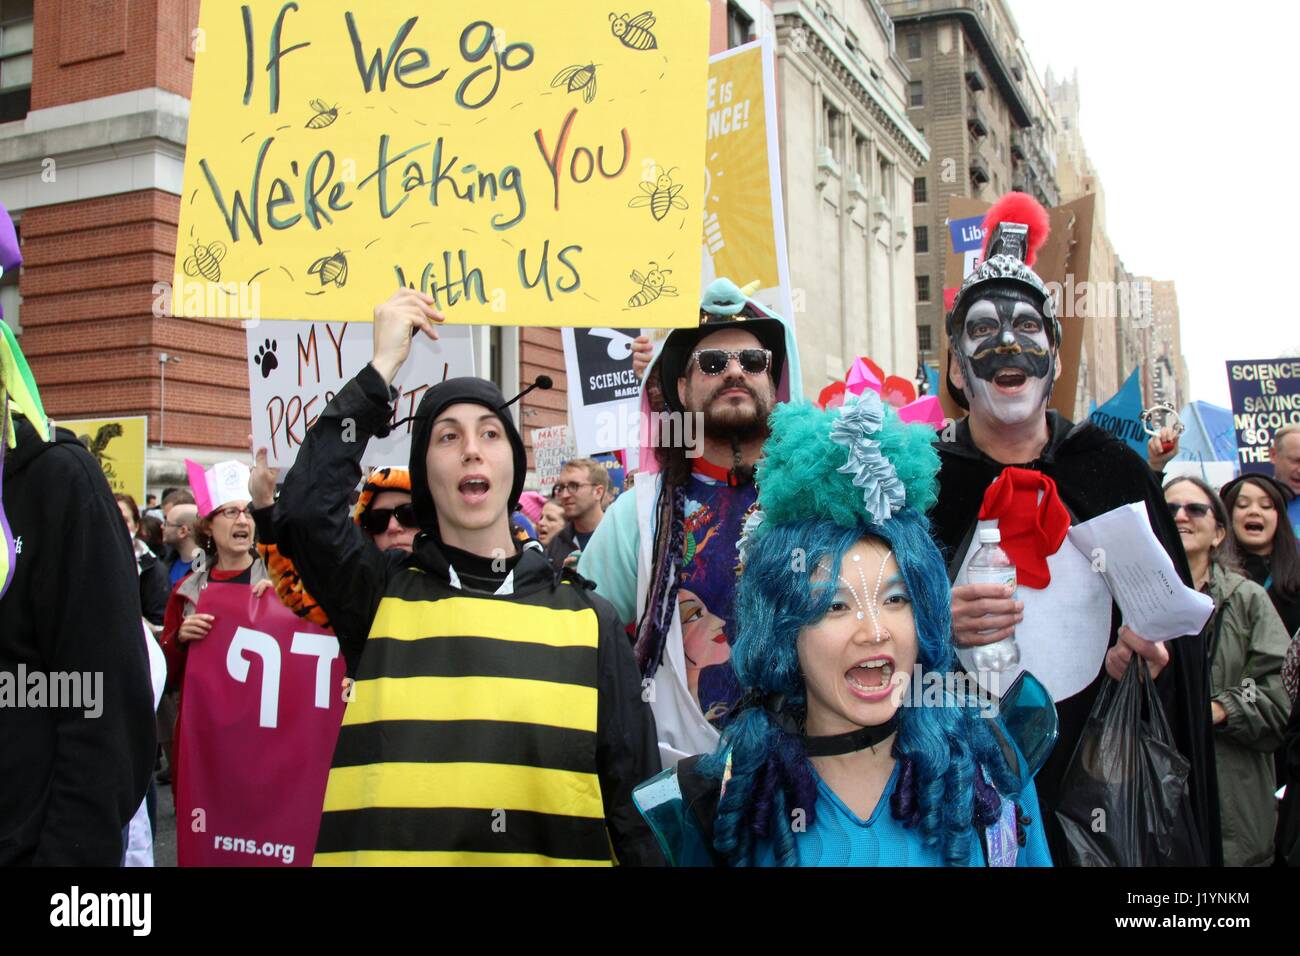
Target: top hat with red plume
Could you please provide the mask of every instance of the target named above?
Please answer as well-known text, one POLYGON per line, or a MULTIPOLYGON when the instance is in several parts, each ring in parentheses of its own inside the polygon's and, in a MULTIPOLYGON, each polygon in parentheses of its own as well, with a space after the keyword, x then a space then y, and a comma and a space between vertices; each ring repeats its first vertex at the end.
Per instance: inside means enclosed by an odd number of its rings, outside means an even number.
MULTIPOLYGON (((1040 276, 1031 268, 1050 233, 1050 220, 1047 210, 1030 195, 1020 192, 1012 192, 1005 195, 990 208, 983 222, 984 240, 983 261, 964 281, 947 316, 946 327, 950 344, 959 334, 971 304, 995 292, 996 287, 1012 288, 1025 293, 1035 302, 1044 317, 1053 348, 1060 348, 1062 331, 1053 300, 1040 276)), ((967 407, 963 394, 949 381, 949 391, 961 406, 967 407)))

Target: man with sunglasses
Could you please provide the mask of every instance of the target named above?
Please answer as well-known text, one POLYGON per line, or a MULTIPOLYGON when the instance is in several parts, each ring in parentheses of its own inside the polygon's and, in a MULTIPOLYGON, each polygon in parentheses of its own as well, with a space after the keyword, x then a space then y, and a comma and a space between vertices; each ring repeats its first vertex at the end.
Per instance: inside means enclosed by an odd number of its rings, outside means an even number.
POLYGON ((1180 752, 1190 760, 1194 826, 1208 854, 1218 845, 1213 803, 1214 771, 1205 642, 1199 633, 1156 644, 1124 626, 1097 564, 1105 555, 1082 553, 1068 541, 1068 528, 1130 503, 1143 503, 1153 531, 1186 585, 1191 583, 1184 550, 1151 467, 1123 443, 1088 421, 1075 424, 1049 407, 1054 385, 1061 372, 1062 327, 1046 285, 1031 267, 1049 229, 1049 215, 1028 195, 1013 192, 998 202, 985 218, 986 256, 961 286, 947 319, 949 394, 970 413, 935 443, 941 460, 938 501, 929 514, 934 532, 951 564, 953 638, 961 662, 997 694, 1006 690, 1022 668, 1034 672, 1053 696, 1060 721, 1059 740, 1036 780, 1054 861, 1068 863, 1068 842, 1055 814, 1065 774, 1105 680, 1122 675, 1135 654, 1148 662, 1180 752), (984 527, 1000 530, 1002 545, 1016 566, 1019 586, 967 583, 966 568, 984 527), (969 648, 1003 640, 1014 633, 1021 661, 1004 672, 978 672, 969 648))
POLYGON ((660 758, 668 766, 689 755, 712 751, 741 694, 726 653, 736 580, 737 544, 746 519, 756 507, 754 467, 768 432, 768 418, 776 404, 802 392, 792 326, 723 278, 704 290, 698 327, 671 331, 645 375, 641 400, 643 442, 634 489, 616 499, 579 558, 578 570, 614 605, 625 625, 635 628, 635 649, 659 733, 660 758), (720 620, 717 644, 724 650, 710 665, 690 659, 683 633, 697 612, 720 620))
POLYGON ((570 562, 573 553, 584 550, 601 521, 611 493, 609 478, 604 465, 590 458, 578 458, 566 462, 554 487, 554 496, 564 510, 566 525, 550 539, 546 547, 546 557, 558 571, 570 562))

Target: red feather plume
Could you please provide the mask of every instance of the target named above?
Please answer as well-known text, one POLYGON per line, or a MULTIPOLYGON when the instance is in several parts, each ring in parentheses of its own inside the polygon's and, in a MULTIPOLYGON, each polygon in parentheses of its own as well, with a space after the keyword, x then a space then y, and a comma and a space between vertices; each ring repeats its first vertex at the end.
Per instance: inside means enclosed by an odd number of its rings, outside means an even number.
POLYGON ((995 227, 1002 222, 1018 223, 1028 226, 1028 253, 1025 265, 1034 266, 1038 252, 1050 234, 1050 218, 1046 209, 1030 195, 1022 192, 1010 192, 1003 196, 990 208, 983 222, 984 237, 981 259, 985 256, 989 240, 995 227))

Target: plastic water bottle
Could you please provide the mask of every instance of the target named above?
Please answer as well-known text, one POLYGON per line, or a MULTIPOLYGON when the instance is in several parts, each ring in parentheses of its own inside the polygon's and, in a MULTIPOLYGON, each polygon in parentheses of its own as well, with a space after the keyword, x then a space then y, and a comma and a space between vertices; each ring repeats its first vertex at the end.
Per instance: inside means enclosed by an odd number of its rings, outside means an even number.
MULTIPOLYGON (((973 557, 967 569, 967 582, 971 584, 1009 584, 1015 587, 1017 580, 1015 567, 1008 555, 1000 546, 1000 532, 996 527, 979 530, 980 547, 973 557)), ((1019 649, 1013 634, 998 642, 969 648, 976 669, 986 671, 1004 671, 1016 666, 1020 659, 1019 649)))

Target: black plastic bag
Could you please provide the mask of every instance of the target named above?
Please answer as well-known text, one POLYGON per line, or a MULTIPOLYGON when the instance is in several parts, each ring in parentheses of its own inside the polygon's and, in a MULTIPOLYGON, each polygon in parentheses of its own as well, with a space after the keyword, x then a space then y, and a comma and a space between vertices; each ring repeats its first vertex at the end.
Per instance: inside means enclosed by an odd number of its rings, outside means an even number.
POLYGON ((1121 680, 1105 680, 1061 784, 1056 816, 1065 834, 1068 866, 1200 866, 1206 863, 1195 827, 1189 792, 1190 762, 1178 750, 1145 662, 1135 654, 1121 680))

